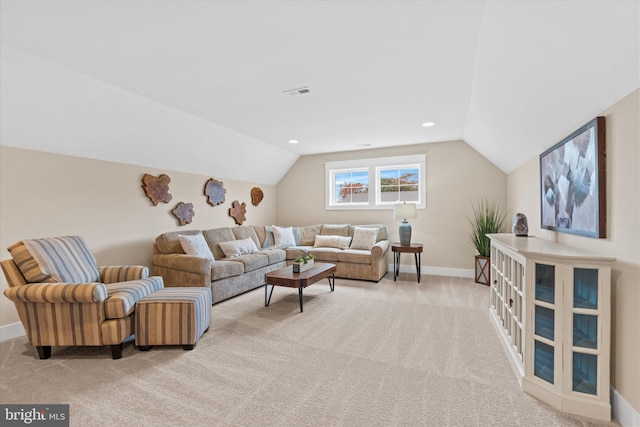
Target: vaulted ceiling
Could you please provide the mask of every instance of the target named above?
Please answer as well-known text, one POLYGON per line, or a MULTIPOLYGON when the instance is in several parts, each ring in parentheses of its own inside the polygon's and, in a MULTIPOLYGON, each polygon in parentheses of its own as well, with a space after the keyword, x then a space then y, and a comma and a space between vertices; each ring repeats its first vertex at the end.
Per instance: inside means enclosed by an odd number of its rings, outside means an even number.
MULTIPOLYGON (((503 171, 508 173, 555 143, 640 86, 639 1, 255 1, 136 0, 106 1, 84 0, 1 0, 1 46, 55 65, 242 135, 257 145, 256 156, 268 147, 290 156, 463 139, 503 171), (308 87, 309 93, 293 95, 286 91, 308 87)), ((157 164, 171 165, 172 151, 155 150, 154 156, 167 156, 157 164)))

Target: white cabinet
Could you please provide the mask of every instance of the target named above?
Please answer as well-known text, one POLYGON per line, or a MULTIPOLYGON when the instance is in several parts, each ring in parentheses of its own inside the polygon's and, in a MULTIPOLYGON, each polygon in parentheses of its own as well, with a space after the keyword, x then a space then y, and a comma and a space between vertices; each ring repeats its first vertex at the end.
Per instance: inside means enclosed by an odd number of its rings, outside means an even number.
POLYGON ((535 237, 520 237, 510 234, 491 234, 491 267, 490 314, 523 390, 561 411, 607 421, 611 419, 610 392, 610 331, 611 325, 610 292, 611 265, 615 259, 535 237))

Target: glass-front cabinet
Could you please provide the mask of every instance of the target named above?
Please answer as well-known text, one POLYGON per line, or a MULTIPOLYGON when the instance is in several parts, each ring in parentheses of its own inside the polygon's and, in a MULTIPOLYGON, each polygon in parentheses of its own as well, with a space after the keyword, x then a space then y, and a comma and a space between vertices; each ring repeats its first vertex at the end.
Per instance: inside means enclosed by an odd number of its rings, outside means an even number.
POLYGON ((518 237, 508 234, 490 234, 492 242, 492 282, 490 314, 499 331, 508 354, 522 385, 523 390, 562 411, 607 421, 611 420, 611 408, 609 400, 610 327, 611 323, 610 300, 610 287, 611 265, 615 259, 601 256, 564 245, 532 237, 518 237), (505 293, 506 276, 511 275, 504 265, 503 259, 518 259, 522 269, 522 312, 521 324, 523 340, 520 348, 513 345, 513 329, 508 327, 510 314, 503 300, 513 293, 505 293), (513 360, 522 361, 521 365, 514 364, 513 360))

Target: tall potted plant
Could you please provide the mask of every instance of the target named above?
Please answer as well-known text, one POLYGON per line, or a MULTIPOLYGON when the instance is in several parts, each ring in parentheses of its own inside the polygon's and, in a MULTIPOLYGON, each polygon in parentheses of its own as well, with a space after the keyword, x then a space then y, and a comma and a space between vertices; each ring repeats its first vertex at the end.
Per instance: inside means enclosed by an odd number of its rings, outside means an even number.
POLYGON ((499 203, 495 201, 490 201, 483 199, 472 206, 472 216, 468 217, 471 227, 469 238, 479 255, 475 255, 475 282, 490 285, 490 240, 486 234, 507 232, 507 225, 505 215, 499 203))

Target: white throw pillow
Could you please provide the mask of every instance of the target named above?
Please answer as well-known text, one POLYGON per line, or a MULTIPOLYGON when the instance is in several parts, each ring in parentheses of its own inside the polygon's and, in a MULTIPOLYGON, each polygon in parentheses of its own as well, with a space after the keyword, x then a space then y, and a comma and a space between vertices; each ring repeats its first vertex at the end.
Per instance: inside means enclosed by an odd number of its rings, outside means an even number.
POLYGON ((258 249, 254 241, 250 238, 245 238, 247 239, 235 240, 220 243, 220 247, 224 253, 227 258, 237 257, 238 256, 252 253, 258 250, 258 249))
POLYGON ((274 225, 272 226, 274 237, 275 242, 275 246, 280 248, 295 247, 296 245, 295 239, 292 227, 279 227, 274 225))
POLYGON ((186 254, 208 259, 212 261, 215 260, 213 255, 202 233, 191 235, 179 235, 179 240, 183 250, 186 254))
POLYGON ((354 227, 354 233, 350 248, 352 249, 371 250, 374 245, 376 244, 378 232, 378 228, 372 228, 354 227))
POLYGON ((315 238, 315 242, 314 247, 316 248, 325 247, 341 249, 348 249, 351 241, 351 237, 347 237, 330 235, 317 235, 315 238))

